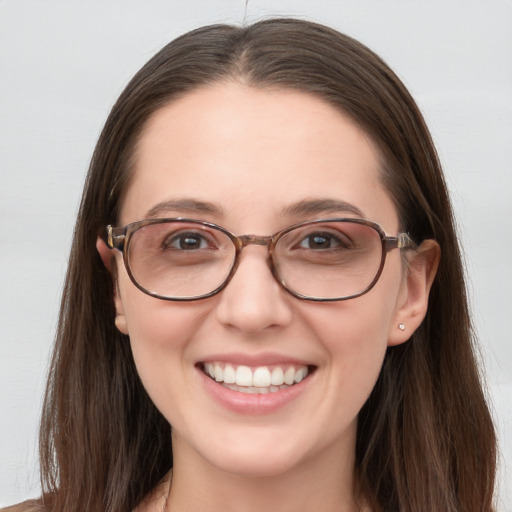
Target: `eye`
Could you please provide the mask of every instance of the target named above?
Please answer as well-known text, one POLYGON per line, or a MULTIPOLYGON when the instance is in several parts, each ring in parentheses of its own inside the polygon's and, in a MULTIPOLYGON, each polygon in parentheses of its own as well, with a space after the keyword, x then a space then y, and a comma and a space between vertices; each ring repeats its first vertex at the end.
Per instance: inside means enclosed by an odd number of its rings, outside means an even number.
POLYGON ((314 232, 309 234, 305 237, 299 242, 298 247, 305 249, 322 250, 338 248, 339 249, 347 247, 347 242, 343 243, 341 239, 331 233, 325 232, 314 232))
POLYGON ((163 249, 171 249, 189 251, 204 249, 212 249, 216 247, 216 244, 205 236, 197 232, 188 231, 184 232, 174 233, 163 240, 161 245, 163 249))

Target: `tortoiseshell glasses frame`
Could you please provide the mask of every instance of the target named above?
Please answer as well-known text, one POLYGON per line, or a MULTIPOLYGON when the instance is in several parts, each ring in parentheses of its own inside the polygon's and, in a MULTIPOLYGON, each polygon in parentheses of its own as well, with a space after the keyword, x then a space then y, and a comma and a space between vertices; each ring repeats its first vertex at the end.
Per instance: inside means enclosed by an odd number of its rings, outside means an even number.
POLYGON ((122 251, 125 268, 133 284, 144 293, 159 299, 173 301, 191 301, 209 298, 221 292, 228 284, 237 270, 243 249, 250 245, 266 246, 268 265, 273 276, 282 288, 298 299, 321 302, 341 301, 356 298, 368 292, 374 287, 382 273, 387 253, 394 249, 415 249, 416 245, 407 233, 401 232, 394 236, 387 236, 380 225, 369 220, 358 218, 332 218, 308 221, 292 225, 269 236, 244 235, 238 236, 222 227, 210 222, 179 217, 147 219, 120 227, 106 226, 106 242, 109 248, 122 251))

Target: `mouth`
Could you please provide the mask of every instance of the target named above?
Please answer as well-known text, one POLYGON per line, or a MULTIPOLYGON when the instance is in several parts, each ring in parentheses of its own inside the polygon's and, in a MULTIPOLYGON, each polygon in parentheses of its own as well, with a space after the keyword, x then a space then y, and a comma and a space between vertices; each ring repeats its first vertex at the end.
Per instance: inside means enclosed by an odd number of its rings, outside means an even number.
POLYGON ((199 363, 198 367, 202 370, 202 372, 212 380, 224 387, 233 391, 249 394, 257 394, 261 395, 278 392, 292 387, 300 383, 314 372, 315 367, 310 365, 294 365, 290 364, 252 367, 243 365, 236 365, 222 362, 211 362, 199 363))

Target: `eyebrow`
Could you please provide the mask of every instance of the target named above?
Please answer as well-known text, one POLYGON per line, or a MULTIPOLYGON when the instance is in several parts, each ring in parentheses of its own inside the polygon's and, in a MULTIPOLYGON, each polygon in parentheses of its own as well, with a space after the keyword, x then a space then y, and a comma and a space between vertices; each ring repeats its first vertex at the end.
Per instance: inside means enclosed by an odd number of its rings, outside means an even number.
POLYGON ((149 209, 145 216, 146 219, 156 218, 170 211, 176 211, 184 213, 203 214, 212 214, 221 216, 223 212, 221 207, 213 203, 189 198, 184 199, 176 199, 160 202, 149 209))
POLYGON ((340 214, 351 214, 365 219, 365 216, 359 208, 347 202, 340 200, 328 198, 320 198, 318 199, 306 199, 293 204, 283 209, 283 215, 288 216, 303 216, 323 214, 330 214, 335 213, 340 214))
MULTIPOLYGON (((317 199, 306 199, 293 204, 283 209, 282 216, 299 216, 304 217, 321 214, 351 214, 365 219, 365 217, 362 211, 356 206, 344 201, 330 198, 321 198, 317 199)), ((218 216, 223 216, 223 209, 217 204, 205 201, 189 198, 162 201, 149 209, 145 216, 146 219, 157 218, 171 211, 183 213, 202 214, 208 214, 218 216)))

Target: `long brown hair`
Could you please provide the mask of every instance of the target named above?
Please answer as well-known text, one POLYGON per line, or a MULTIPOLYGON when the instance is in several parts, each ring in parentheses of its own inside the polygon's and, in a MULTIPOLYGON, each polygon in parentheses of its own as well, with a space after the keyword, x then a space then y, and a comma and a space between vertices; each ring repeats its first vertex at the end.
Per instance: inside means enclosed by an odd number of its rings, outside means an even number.
POLYGON ((441 245, 442 257, 424 322, 407 343, 388 349, 378 382, 359 416, 356 458, 358 493, 377 511, 492 511, 495 465, 495 435, 482 390, 475 356, 461 260, 449 199, 435 148, 418 108, 401 82, 380 58, 357 41, 318 24, 290 19, 270 19, 243 28, 223 25, 210 26, 185 34, 162 49, 131 80, 110 113, 93 155, 76 224, 42 420, 40 445, 43 489, 48 509, 57 512, 129 512, 172 466, 170 426, 149 399, 136 372, 128 339, 114 328, 113 282, 95 249, 96 238, 109 223, 116 223, 124 191, 129 183, 133 152, 145 122, 158 108, 200 86, 233 80, 261 88, 293 89, 313 94, 351 116, 373 139, 381 151, 382 179, 398 210, 402 228, 417 241, 433 238, 441 245))

